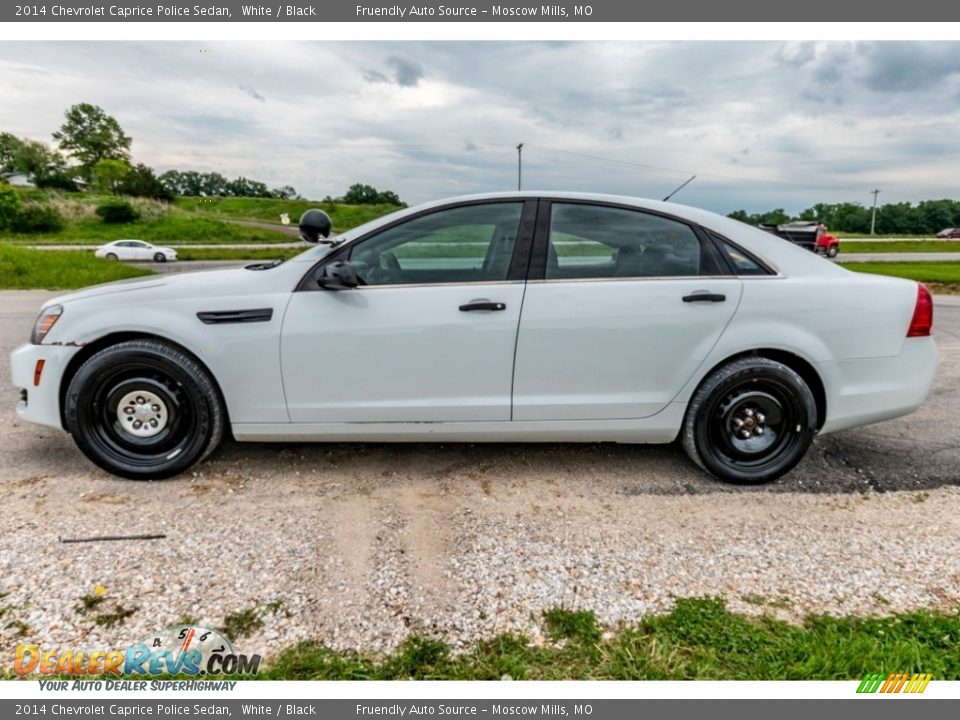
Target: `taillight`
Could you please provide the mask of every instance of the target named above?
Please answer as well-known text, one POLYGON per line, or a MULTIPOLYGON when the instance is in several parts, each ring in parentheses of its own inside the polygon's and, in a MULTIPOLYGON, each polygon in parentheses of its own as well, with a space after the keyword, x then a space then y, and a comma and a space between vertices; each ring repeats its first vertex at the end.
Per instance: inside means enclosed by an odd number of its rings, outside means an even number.
POLYGON ((932 296, 926 287, 922 284, 918 284, 917 298, 913 315, 907 333, 907 337, 925 337, 931 334, 933 319, 933 307, 932 296))

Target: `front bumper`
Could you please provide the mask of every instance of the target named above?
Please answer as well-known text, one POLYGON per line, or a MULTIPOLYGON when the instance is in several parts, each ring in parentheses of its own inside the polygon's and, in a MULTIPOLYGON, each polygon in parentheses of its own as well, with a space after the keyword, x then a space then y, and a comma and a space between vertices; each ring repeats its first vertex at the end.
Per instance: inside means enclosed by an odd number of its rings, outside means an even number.
POLYGON ((820 432, 825 433, 878 422, 912 413, 924 402, 931 388, 937 367, 938 355, 933 337, 906 338, 901 353, 892 357, 855 359, 820 363, 818 367, 827 389, 827 419, 820 432))
POLYGON ((55 428, 62 429, 60 406, 60 388, 62 378, 68 364, 80 348, 67 346, 24 344, 11 353, 11 375, 13 384, 21 390, 21 399, 16 409, 18 415, 27 421, 55 428), (35 384, 36 363, 41 359, 45 362, 37 384, 35 384), (27 391, 24 399, 22 390, 27 391))

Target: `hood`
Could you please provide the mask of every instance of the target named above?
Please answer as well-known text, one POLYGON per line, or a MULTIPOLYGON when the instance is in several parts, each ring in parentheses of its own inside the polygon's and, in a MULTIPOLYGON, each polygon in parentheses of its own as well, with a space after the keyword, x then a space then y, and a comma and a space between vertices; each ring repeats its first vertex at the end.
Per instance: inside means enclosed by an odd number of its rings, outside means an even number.
MULTIPOLYGON (((188 295, 207 296, 218 294, 228 288, 234 291, 246 285, 250 280, 251 272, 241 268, 234 268, 158 275, 117 281, 96 285, 56 297, 44 303, 43 308, 55 305, 64 305, 101 296, 136 293, 163 288, 169 288, 164 294, 174 292, 180 297, 188 295)), ((121 303, 124 298, 117 298, 121 303)))

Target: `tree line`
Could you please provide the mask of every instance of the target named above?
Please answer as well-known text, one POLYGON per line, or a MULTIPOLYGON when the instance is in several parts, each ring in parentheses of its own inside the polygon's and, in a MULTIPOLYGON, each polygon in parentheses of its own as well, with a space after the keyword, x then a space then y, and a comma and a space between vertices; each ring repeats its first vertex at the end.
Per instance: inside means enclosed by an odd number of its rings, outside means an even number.
MULTIPOLYGON (((874 233, 882 235, 932 235, 946 228, 960 227, 960 201, 947 199, 921 201, 915 204, 908 202, 887 203, 877 206, 874 233)), ((752 225, 765 224, 781 224, 795 220, 812 220, 824 223, 830 230, 865 234, 870 232, 872 208, 856 203, 818 203, 796 215, 790 215, 780 208, 761 213, 750 214, 742 209, 729 213, 730 217, 752 225)))
MULTIPOLYGON (((266 183, 241 176, 231 180, 216 172, 169 170, 158 176, 154 169, 142 163, 133 164, 130 151, 132 138, 124 132, 118 121, 98 106, 81 102, 67 109, 63 125, 52 134, 54 146, 6 132, 0 133, 0 180, 21 174, 38 188, 77 191, 88 189, 100 194, 151 198, 170 202, 175 196, 235 197, 301 199, 295 188, 287 185, 271 189, 266 183)), ((403 204, 393 191, 379 191, 371 186, 358 183, 351 186, 343 198, 327 199, 356 204, 403 204)))

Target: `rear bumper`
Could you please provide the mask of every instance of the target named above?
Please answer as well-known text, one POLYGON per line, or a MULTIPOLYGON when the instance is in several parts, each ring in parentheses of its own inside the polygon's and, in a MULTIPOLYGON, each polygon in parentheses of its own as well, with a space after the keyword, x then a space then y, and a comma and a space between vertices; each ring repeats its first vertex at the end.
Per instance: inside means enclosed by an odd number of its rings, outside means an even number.
POLYGON ((924 402, 931 388, 937 367, 938 353, 932 337, 906 339, 900 354, 891 357, 858 359, 826 362, 817 365, 827 390, 827 420, 820 432, 826 433, 894 418, 913 412, 924 402))
POLYGON ((11 377, 14 385, 22 391, 26 389, 26 398, 19 401, 16 410, 18 415, 27 421, 51 427, 62 428, 59 391, 64 372, 70 360, 81 349, 78 347, 24 344, 11 353, 11 377), (37 362, 42 359, 44 363, 39 382, 35 384, 35 377, 37 362))

